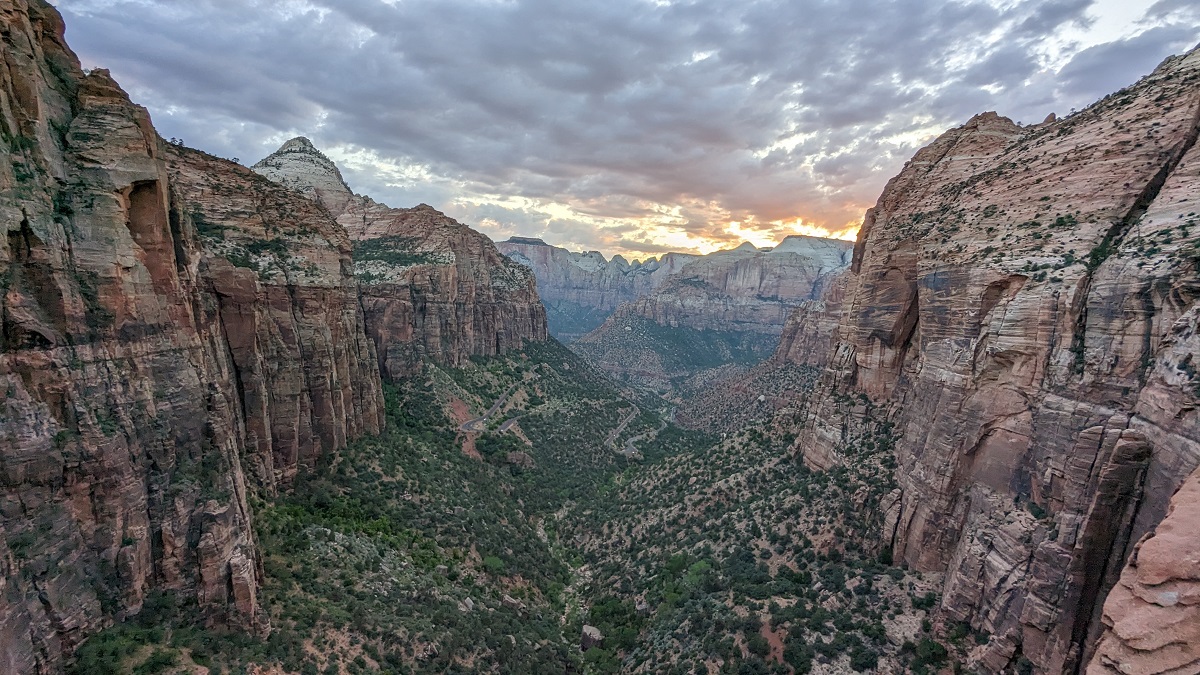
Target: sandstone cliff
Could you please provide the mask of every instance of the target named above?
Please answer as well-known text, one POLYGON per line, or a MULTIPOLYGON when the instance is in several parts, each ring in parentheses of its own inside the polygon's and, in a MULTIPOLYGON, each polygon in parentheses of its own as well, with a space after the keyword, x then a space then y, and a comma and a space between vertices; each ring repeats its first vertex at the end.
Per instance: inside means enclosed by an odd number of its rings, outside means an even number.
POLYGON ((606 372, 637 384, 665 388, 704 369, 732 362, 749 365, 769 357, 775 349, 791 311, 821 298, 850 262, 851 246, 848 242, 792 235, 772 250, 761 251, 749 244, 694 259, 648 294, 621 306, 601 327, 578 340, 572 347, 606 372))
POLYGON ((829 363, 842 309, 848 277, 845 271, 828 280, 817 299, 802 302, 789 316, 773 353, 769 358, 749 368, 728 367, 704 373, 678 386, 676 421, 682 426, 710 431, 731 432, 751 426, 761 427, 769 423, 785 426, 802 418, 817 377, 829 363))
MULTIPOLYGON (((821 468, 847 461, 870 422, 859 396, 866 395, 894 422, 898 489, 889 527, 894 558, 919 570, 944 573, 940 617, 943 622, 965 622, 990 638, 971 653, 972 666, 989 671, 1025 666, 1044 673, 1074 673, 1086 663, 1102 627, 1101 608, 1136 542, 1164 518, 1168 499, 1200 461, 1200 313, 1197 265, 1200 260, 1200 148, 1200 52, 1168 60, 1144 80, 1064 119, 1026 128, 988 112, 947 133, 916 154, 868 213, 859 237, 831 363, 813 398, 815 408, 796 446, 810 465, 821 468)), ((1108 617, 1119 636, 1129 637, 1121 616, 1108 617)))
POLYGON ((252 167, 259 173, 311 197, 330 211, 354 241, 354 272, 362 286, 361 297, 368 333, 377 346, 382 374, 395 379, 412 373, 423 357, 456 367, 474 356, 494 355, 521 348, 525 341, 544 341, 548 337, 545 308, 540 303, 534 277, 526 267, 504 258, 489 239, 426 205, 405 209, 388 207, 349 190, 335 164, 313 147, 306 138, 293 139, 252 167))
POLYGON ((1192 474, 1172 500, 1166 517, 1153 533, 1137 545, 1117 585, 1112 589, 1104 606, 1103 622, 1105 631, 1088 670, 1089 675, 1172 673, 1200 673, 1200 538, 1196 530, 1200 517, 1200 470, 1192 474))
POLYGON ((162 143, 143 108, 133 105, 103 69, 85 75, 64 41, 60 15, 42 0, 0 0, 4 67, 0 75, 0 203, 6 235, 0 241, 0 514, 0 671, 55 673, 69 649, 113 619, 138 611, 150 591, 164 589, 194 600, 211 623, 262 632, 267 622, 256 598, 262 573, 251 527, 248 493, 271 494, 314 459, 381 425, 381 396, 375 355, 356 298, 349 239, 324 210, 235 164, 162 143))
POLYGON ((850 262, 851 246, 849 242, 805 236, 789 236, 773 249, 761 252, 747 242, 733 250, 717 252, 692 261, 654 292, 635 301, 629 310, 665 326, 752 332, 778 336, 792 310, 806 302, 820 298, 824 290, 850 262))
POLYGON ((678 253, 668 253, 659 258, 629 263, 620 254, 607 261, 598 251, 580 253, 549 245, 537 238, 513 237, 507 241, 498 243, 497 248, 511 259, 532 269, 537 280, 539 293, 548 313, 549 330, 557 338, 565 342, 570 342, 598 327, 622 304, 646 295, 698 256, 678 253))

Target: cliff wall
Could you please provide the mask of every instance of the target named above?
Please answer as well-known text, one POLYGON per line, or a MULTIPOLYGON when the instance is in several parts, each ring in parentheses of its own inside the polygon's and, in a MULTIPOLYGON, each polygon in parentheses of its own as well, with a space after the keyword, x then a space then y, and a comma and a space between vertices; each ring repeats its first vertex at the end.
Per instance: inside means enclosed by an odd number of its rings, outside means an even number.
POLYGON ((714 253, 692 260, 650 292, 623 305, 597 329, 579 339, 572 347, 596 366, 621 380, 665 390, 681 387, 685 379, 732 362, 745 366, 767 359, 776 350, 789 315, 799 307, 818 303, 838 281, 851 261, 850 242, 792 235, 772 250, 761 251, 747 242, 735 249, 714 253))
POLYGON ((990 638, 972 651, 973 666, 989 671, 1027 664, 1045 673, 1076 672, 1086 664, 1103 627, 1102 606, 1137 541, 1163 519, 1169 498, 1200 462, 1199 362, 1200 160, 1200 52, 1166 60, 1152 75, 1068 118, 1025 128, 993 113, 980 115, 920 151, 888 185, 860 231, 830 365, 820 381, 807 427, 795 446, 812 467, 827 467, 843 461, 864 426, 857 395, 866 394, 895 421, 899 489, 888 532, 895 558, 921 571, 945 573, 940 615, 945 622, 966 622, 990 638))
POLYGON ((562 341, 572 341, 596 328, 623 303, 632 301, 650 292, 698 256, 670 252, 659 258, 629 263, 619 254, 608 260, 596 251, 581 253, 546 244, 540 239, 513 237, 507 241, 498 243, 496 248, 511 259, 532 269, 537 280, 539 294, 548 311, 549 327, 552 334, 562 341))
POLYGON ((525 341, 545 341, 548 337, 545 307, 540 302, 534 276, 529 269, 504 257, 487 237, 424 204, 413 208, 392 208, 351 192, 334 163, 313 147, 306 138, 293 139, 254 166, 255 171, 308 196, 327 208, 354 241, 354 272, 361 285, 361 301, 368 333, 375 343, 383 376, 396 379, 413 373, 423 357, 446 365, 461 366, 472 356, 490 356, 521 348, 525 341))
POLYGON ((54 673, 75 644, 114 619, 137 612, 150 592, 161 588, 195 600, 209 623, 263 633, 268 621, 257 600, 261 574, 248 495, 274 493, 319 456, 380 427, 382 414, 377 361, 356 298, 349 239, 324 210, 230 162, 162 143, 145 110, 133 104, 103 69, 85 75, 64 41, 60 15, 41 0, 0 0, 3 46, 0 80, 0 202, 5 234, 0 240, 0 505, 0 671, 54 673))

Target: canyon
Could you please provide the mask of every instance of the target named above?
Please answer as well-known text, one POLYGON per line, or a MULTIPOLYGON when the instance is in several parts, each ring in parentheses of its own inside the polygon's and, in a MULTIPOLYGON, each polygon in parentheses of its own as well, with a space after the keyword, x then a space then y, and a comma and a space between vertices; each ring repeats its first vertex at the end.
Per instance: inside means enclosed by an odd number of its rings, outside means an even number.
POLYGON ((689 254, 669 253, 642 261, 627 262, 620 254, 607 259, 597 251, 579 253, 547 244, 539 238, 511 237, 496 244, 498 250, 516 262, 532 269, 537 282, 539 296, 547 309, 551 334, 566 344, 599 327, 621 304, 635 300, 650 292, 697 257, 689 254))
POLYGON ((730 363, 751 365, 773 354, 792 311, 820 299, 838 280, 850 262, 852 244, 843 241, 792 235, 770 250, 760 250, 749 243, 693 259, 646 294, 623 304, 600 326, 571 345, 594 365, 619 380, 667 392, 683 380, 730 363))
POLYGON ((105 69, 85 72, 65 41, 62 17, 44 0, 0 0, 4 67, 0 74, 0 205, 6 229, 0 245, 0 671, 20 674, 78 672, 84 662, 126 672, 162 654, 202 673, 202 661, 271 672, 514 668, 545 672, 747 668, 950 671, 1108 675, 1200 672, 1200 237, 1200 50, 1170 58, 1141 81, 1067 117, 1027 127, 985 112, 924 146, 886 186, 853 244, 795 235, 769 251, 747 245, 702 257, 673 254, 636 264, 517 237, 499 244, 427 205, 395 209, 353 192, 332 160, 300 136, 250 168, 164 140, 105 69), (582 625, 603 636, 579 654, 582 625))

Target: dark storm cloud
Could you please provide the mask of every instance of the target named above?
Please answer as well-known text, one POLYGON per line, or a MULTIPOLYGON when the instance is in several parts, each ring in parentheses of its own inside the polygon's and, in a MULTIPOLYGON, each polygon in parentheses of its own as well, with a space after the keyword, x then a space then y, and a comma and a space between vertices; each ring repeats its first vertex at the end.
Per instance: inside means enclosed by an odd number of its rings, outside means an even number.
POLYGON ((1060 71, 1061 87, 1067 92, 1081 96, 1096 92, 1100 87, 1116 78, 1130 85, 1141 76, 1149 73, 1150 68, 1144 64, 1157 64, 1163 57, 1162 45, 1189 41, 1195 37, 1195 29, 1181 26, 1163 26, 1153 28, 1131 38, 1095 46, 1081 51, 1060 71))
POLYGON ((976 112, 994 109, 1026 122, 1083 105, 1136 79, 1168 54, 1189 47, 1199 36, 1188 2, 1160 0, 1139 35, 1071 52, 1060 74, 1048 65, 1046 44, 1061 44, 1060 33, 1086 25, 1088 0, 1031 0, 1002 8, 987 2, 731 0, 578 2, 559 0, 195 0, 62 0, 70 42, 88 65, 108 67, 137 100, 149 106, 162 133, 216 153, 256 161, 292 134, 305 133, 323 147, 363 151, 382 167, 420 167, 419 174, 373 170, 371 160, 346 168, 353 187, 397 206, 425 201, 498 234, 522 232, 586 245, 652 252, 659 243, 612 229, 622 218, 634 223, 672 210, 675 229, 726 242, 728 221, 782 234, 770 221, 799 219, 838 231, 855 218, 930 132, 958 124, 976 112), (580 220, 564 219, 537 205, 568 204, 580 220), (521 204, 486 207, 480 202, 497 197, 519 198, 521 204))

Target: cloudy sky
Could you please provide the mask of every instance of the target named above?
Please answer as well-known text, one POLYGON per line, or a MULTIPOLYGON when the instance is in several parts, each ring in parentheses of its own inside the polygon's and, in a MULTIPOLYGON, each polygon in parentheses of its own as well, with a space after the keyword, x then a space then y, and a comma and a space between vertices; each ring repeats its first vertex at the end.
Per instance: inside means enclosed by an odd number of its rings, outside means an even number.
POLYGON ((293 136, 306 135, 341 165, 350 187, 396 207, 426 202, 498 239, 519 233, 574 248, 644 257, 666 250, 714 250, 746 239, 765 246, 794 231, 850 237, 886 182, 920 146, 979 111, 994 110, 1027 124, 1080 107, 1135 81, 1167 56, 1200 42, 1200 10, 1190 0, 221 0, 56 0, 68 25, 68 39, 87 67, 108 67, 133 98, 149 108, 162 136, 251 165, 293 136))

